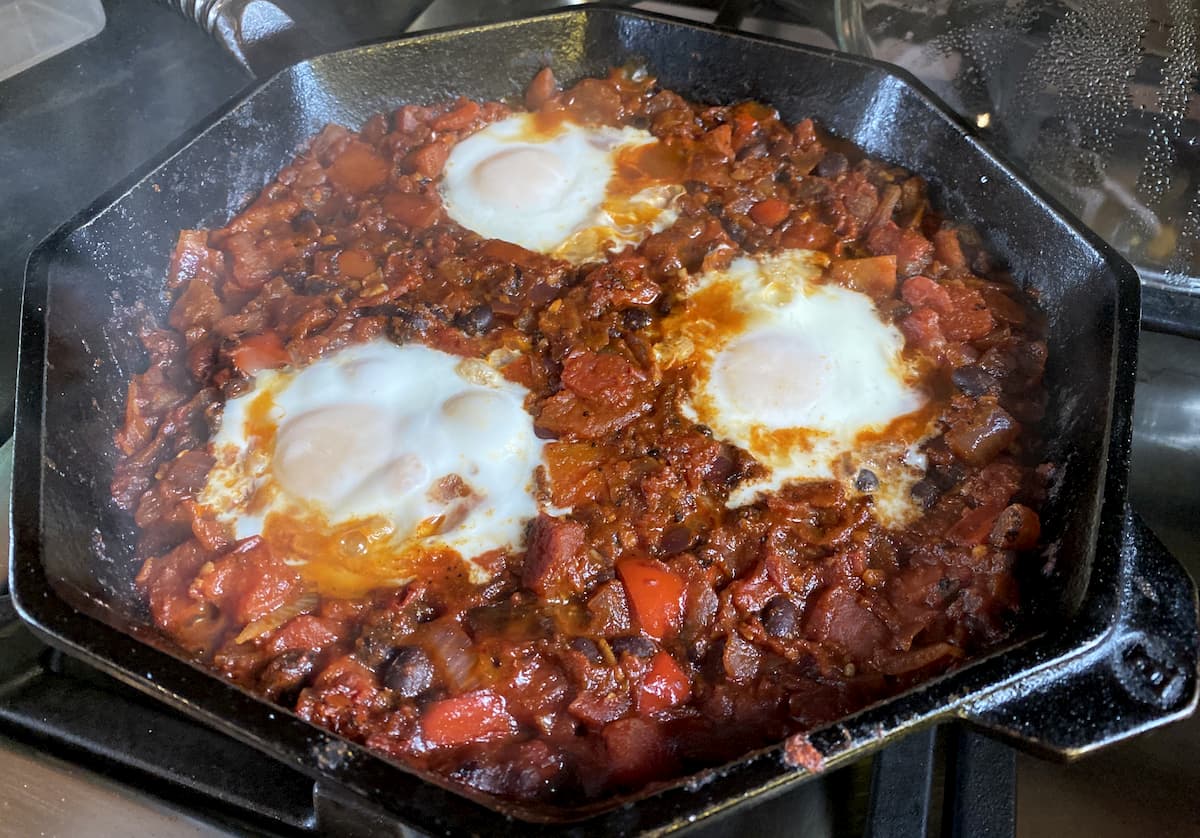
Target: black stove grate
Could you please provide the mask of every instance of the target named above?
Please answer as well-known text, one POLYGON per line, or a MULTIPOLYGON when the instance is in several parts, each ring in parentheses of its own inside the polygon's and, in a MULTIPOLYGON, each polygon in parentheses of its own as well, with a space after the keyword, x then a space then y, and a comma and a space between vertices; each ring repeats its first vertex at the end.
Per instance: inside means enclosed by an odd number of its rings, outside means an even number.
MULTIPOLYGON (((107 675, 42 644, 13 618, 0 629, 0 731, 181 807, 202 813, 213 825, 234 832, 289 836, 324 835, 340 836, 417 834, 366 800, 313 780, 244 744, 208 728, 107 675)), ((836 835, 861 835, 867 838, 1007 838, 1015 829, 1015 753, 1009 748, 958 727, 923 730, 879 753, 871 762, 869 774, 861 765, 839 770, 840 780, 824 785, 836 835)), ((766 805, 783 835, 792 815, 808 806, 813 790, 805 786, 766 805)), ((10 612, 6 598, 0 596, 0 617, 10 612)))

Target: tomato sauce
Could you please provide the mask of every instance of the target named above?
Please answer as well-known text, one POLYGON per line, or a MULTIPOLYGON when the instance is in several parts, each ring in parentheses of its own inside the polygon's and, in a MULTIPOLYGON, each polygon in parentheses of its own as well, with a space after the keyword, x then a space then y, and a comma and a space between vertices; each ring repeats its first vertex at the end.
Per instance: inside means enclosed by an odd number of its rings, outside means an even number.
MULTIPOLYGON (((922 179, 823 136, 809 119, 790 125, 764 103, 703 106, 662 88, 651 77, 620 71, 561 90, 544 70, 524 95, 546 132, 565 120, 646 128, 663 143, 618 160, 624 180, 681 182, 676 223, 603 261, 576 265, 462 229, 443 212, 436 180, 454 143, 511 112, 510 104, 461 100, 373 116, 358 133, 330 125, 224 228, 182 232, 167 281, 173 302, 166 324, 142 323, 148 366, 130 382, 112 498, 140 527, 138 584, 158 628, 195 659, 222 676, 391 758, 498 797, 572 806, 727 761, 852 713, 1001 643, 1020 627, 1020 597, 1013 568, 1037 543, 1047 466, 1039 462, 1036 430, 1044 408, 1042 319, 971 232, 934 210, 922 179), (196 501, 214 460, 207 447, 223 401, 241 393, 260 370, 308 363, 339 348, 382 337, 476 358, 507 358, 503 375, 528 387, 533 427, 549 442, 539 492, 566 513, 535 518, 522 550, 486 557, 493 581, 475 585, 449 561, 363 593, 332 563, 325 595, 314 595, 296 569, 257 538, 238 541, 196 501), (747 507, 726 508, 730 489, 764 469, 747 454, 681 415, 687 366, 661 368, 658 359, 686 277, 781 247, 816 248, 828 261, 822 279, 867 294, 904 336, 907 357, 937 381, 936 434, 921 445, 927 472, 911 493, 921 515, 902 529, 886 529, 871 512, 875 475, 858 474, 853 490, 832 480, 793 483, 747 507)), ((357 531, 340 533, 336 544, 306 543, 303 522, 291 522, 303 550, 346 553, 346 573, 372 548, 357 531)))

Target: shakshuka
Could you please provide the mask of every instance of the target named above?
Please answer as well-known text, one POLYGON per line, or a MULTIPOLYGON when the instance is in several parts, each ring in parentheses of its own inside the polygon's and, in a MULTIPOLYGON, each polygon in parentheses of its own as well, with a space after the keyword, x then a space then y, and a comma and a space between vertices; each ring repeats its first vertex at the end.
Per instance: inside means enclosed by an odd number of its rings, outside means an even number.
POLYGON ((1038 508, 1054 470, 1038 456, 1046 350, 1038 308, 988 253, 980 233, 936 212, 923 179, 865 155, 806 120, 790 124, 767 104, 702 105, 661 87, 646 70, 623 69, 561 89, 548 68, 513 102, 452 101, 374 116, 358 132, 330 125, 222 229, 182 231, 166 281, 171 303, 164 320, 138 315, 149 365, 130 381, 112 495, 138 526, 139 585, 154 623, 178 648, 221 676, 391 758, 496 796, 570 806, 669 780, 835 720, 1001 644, 1021 627, 1017 569, 1039 546, 1038 508))

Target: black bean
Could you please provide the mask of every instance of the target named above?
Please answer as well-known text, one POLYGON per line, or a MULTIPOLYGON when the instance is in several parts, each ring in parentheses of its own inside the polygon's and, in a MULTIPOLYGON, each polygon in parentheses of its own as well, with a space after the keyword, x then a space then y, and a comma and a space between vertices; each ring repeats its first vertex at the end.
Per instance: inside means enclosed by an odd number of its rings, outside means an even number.
POLYGON ((600 664, 604 662, 604 658, 597 644, 589 637, 578 636, 571 639, 569 644, 572 649, 583 654, 592 664, 600 664))
POLYGON ((795 604, 786 596, 780 595, 771 599, 763 609, 761 617, 765 629, 771 636, 784 638, 794 636, 798 627, 798 610, 795 604))
POLYGON ((558 439, 558 434, 557 432, 534 423, 533 429, 536 437, 543 440, 554 440, 558 439))
POLYGON ((515 297, 520 295, 524 289, 523 280, 523 271, 516 265, 506 265, 499 269, 492 281, 492 288, 498 293, 510 297, 515 297))
POLYGON ((687 526, 680 525, 668 529, 664 534, 660 544, 660 550, 664 555, 672 556, 685 551, 693 545, 694 535, 687 526))
POLYGON ((879 486, 879 481, 875 473, 867 469, 861 469, 855 480, 855 487, 859 492, 868 493, 876 491, 879 486))
POLYGON ((271 698, 280 701, 291 695, 305 684, 315 669, 318 656, 316 652, 309 650, 291 650, 281 654, 270 661, 259 675, 259 688, 271 698))
POLYGON ((375 667, 385 662, 394 655, 396 646, 396 635, 391 625, 387 623, 380 624, 366 627, 355 643, 355 656, 368 666, 375 667))
POLYGON ((460 313, 453 318, 453 325, 470 335, 479 335, 485 333, 491 328, 494 319, 492 307, 485 303, 460 313))
POLYGON ((223 395, 227 401, 247 393, 252 387, 252 382, 247 379, 230 378, 223 386, 223 395))
POLYGON ((708 647, 700 665, 701 672, 710 681, 724 680, 725 676, 724 659, 724 652, 727 642, 726 637, 717 637, 708 647))
POLYGON ((414 698, 424 692, 432 686, 434 674, 432 664, 427 654, 417 647, 407 646, 398 649, 384 672, 383 683, 389 689, 406 698, 414 698))
POLYGON ((616 638, 610 641, 610 646, 616 654, 629 654, 636 657, 650 657, 658 651, 657 645, 649 639, 640 635, 616 638))
POLYGON ((954 370, 951 376, 952 381, 957 388, 964 393, 971 396, 981 396, 997 390, 998 386, 996 379, 981 367, 974 365, 967 365, 954 370))
POLYGON ((547 283, 539 282, 531 287, 527 295, 528 299, 533 305, 538 306, 547 304, 555 299, 558 295, 561 289, 556 286, 547 283))
POLYGON ((728 454, 723 451, 713 460, 708 469, 706 475, 709 480, 718 483, 724 483, 734 472, 736 464, 732 454, 728 454))
POLYGON ((796 201, 808 201, 815 200, 820 198, 829 192, 829 186, 827 182, 818 178, 805 177, 798 180, 794 195, 796 201))
POLYGON ((960 464, 955 462, 945 466, 939 465, 932 466, 927 472, 926 479, 933 483, 942 493, 961 483, 966 475, 965 468, 960 464))
POLYGON ((738 160, 758 159, 766 156, 770 153, 766 144, 762 142, 758 142, 743 148, 737 155, 738 160))
POLYGON ((621 312, 622 325, 629 330, 638 330, 643 329, 650 325, 653 319, 651 315, 643 309, 635 308, 630 308, 621 312))
POLYGON ((403 323, 415 331, 422 332, 426 330, 430 327, 432 321, 429 312, 423 310, 398 308, 396 312, 396 317, 403 323))
POLYGON ((817 165, 816 170, 817 175, 824 178, 833 178, 845 173, 849 167, 849 163, 848 159, 844 154, 835 151, 825 155, 817 165))
POLYGON ((911 490, 911 495, 922 504, 923 508, 927 509, 931 508, 940 496, 942 492, 933 481, 927 479, 923 479, 914 484, 911 490))
POLYGON ((319 295, 333 292, 339 288, 338 283, 328 278, 317 275, 314 275, 305 277, 302 287, 303 293, 310 295, 319 295))

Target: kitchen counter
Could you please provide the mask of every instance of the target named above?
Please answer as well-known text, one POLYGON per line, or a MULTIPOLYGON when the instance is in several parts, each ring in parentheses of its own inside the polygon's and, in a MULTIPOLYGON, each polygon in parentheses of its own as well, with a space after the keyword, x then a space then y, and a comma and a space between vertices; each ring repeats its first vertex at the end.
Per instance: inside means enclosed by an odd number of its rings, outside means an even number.
MULTIPOLYGON (((0 394, 12 391, 21 280, 24 262, 35 243, 248 84, 249 80, 225 54, 182 19, 149 0, 108 0, 108 25, 98 37, 0 84, 0 246, 0 394)), ((1117 747, 1070 767, 1020 757, 1018 832, 1023 835, 1088 834, 1094 838, 1195 833, 1200 823, 1200 762, 1200 720, 1192 719, 1117 747)), ((1149 525, 1196 576, 1200 569, 1200 342, 1144 333, 1139 368, 1131 500, 1149 525)), ((224 826, 0 735, 0 835, 223 834, 224 826)), ((409 4, 380 1, 349 4, 353 11, 339 24, 320 29, 327 47, 402 30, 413 17, 409 4)), ((0 438, 8 437, 13 411, 7 395, 0 395, 0 438)), ((296 0, 289 7, 301 21, 312 12, 318 0, 296 0)))

